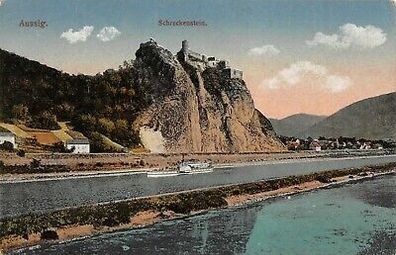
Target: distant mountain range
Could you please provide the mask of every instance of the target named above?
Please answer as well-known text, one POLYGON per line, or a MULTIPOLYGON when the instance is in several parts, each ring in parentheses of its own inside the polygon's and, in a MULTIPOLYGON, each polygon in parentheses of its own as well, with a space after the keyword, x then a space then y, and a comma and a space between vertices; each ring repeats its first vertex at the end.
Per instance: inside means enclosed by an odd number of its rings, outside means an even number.
POLYGON ((328 117, 305 114, 296 114, 280 120, 274 119, 270 119, 275 131, 278 135, 291 136, 303 138, 308 136, 315 137, 323 136, 328 137, 337 137, 341 136, 374 139, 384 139, 389 138, 396 139, 396 92, 386 94, 362 100, 354 103, 340 110, 334 114, 328 117))
POLYGON ((323 120, 313 125, 300 134, 303 136, 307 136, 316 137, 320 136, 333 137, 344 136, 360 138, 380 139, 389 138, 396 139, 396 92, 386 94, 362 100, 354 103, 344 108, 323 120))
POLYGON ((320 116, 301 113, 299 114, 292 115, 290 116, 279 120, 277 119, 269 119, 272 124, 275 131, 278 135, 289 136, 295 136, 295 137, 300 135, 306 130, 315 124, 322 120, 326 118, 326 116, 320 116))

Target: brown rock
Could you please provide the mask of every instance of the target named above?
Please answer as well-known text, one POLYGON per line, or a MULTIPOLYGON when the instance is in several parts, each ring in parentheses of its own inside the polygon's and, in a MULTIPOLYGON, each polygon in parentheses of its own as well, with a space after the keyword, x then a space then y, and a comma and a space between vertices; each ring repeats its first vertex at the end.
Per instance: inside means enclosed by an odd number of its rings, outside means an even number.
POLYGON ((203 71, 186 62, 179 62, 171 52, 158 45, 153 41, 141 44, 137 52, 134 67, 137 71, 139 84, 149 92, 148 107, 138 115, 133 124, 133 129, 140 134, 141 141, 145 147, 153 152, 243 152, 260 151, 277 151, 285 149, 282 143, 277 139, 270 123, 259 111, 255 109, 253 101, 244 81, 240 79, 232 79, 225 77, 219 69, 213 68, 208 68, 203 71))

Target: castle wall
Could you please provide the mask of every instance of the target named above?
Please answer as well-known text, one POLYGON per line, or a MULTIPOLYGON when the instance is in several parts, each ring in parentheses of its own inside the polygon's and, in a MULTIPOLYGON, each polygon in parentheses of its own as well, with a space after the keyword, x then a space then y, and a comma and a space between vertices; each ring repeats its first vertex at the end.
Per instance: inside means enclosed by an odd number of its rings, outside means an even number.
POLYGON ((235 78, 242 79, 243 75, 243 71, 239 70, 240 69, 230 68, 225 68, 223 71, 224 74, 229 78, 235 78))
POLYGON ((189 49, 189 44, 187 40, 183 40, 185 41, 182 41, 182 48, 178 55, 183 54, 183 56, 179 56, 185 61, 191 61, 193 65, 194 65, 202 71, 206 68, 209 67, 213 67, 211 68, 217 67, 223 69, 223 73, 229 77, 230 78, 235 78, 242 79, 244 73, 240 70, 230 67, 229 62, 230 61, 224 60, 219 60, 212 56, 208 57, 206 55, 195 52, 189 49))

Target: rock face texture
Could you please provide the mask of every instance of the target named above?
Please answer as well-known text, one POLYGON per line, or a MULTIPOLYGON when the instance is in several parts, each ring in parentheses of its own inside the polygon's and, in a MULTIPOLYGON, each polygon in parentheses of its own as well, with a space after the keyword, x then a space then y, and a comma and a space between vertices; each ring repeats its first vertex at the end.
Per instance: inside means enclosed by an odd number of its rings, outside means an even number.
POLYGON ((144 146, 154 152, 239 152, 262 151, 277 151, 285 149, 282 143, 277 139, 270 123, 255 107, 250 93, 242 79, 229 78, 217 67, 198 68, 194 63, 176 56, 153 41, 140 44, 133 66, 137 73, 137 83, 148 91, 148 107, 140 112, 132 125, 135 132, 139 133, 144 146))
POLYGON ((17 55, 0 49, 0 121, 15 120, 34 127, 57 129, 57 121, 69 121, 75 129, 89 138, 96 152, 112 151, 108 141, 104 140, 103 136, 120 145, 130 148, 138 148, 142 145, 152 152, 186 153, 191 152, 232 152, 275 151, 284 150, 283 146, 276 136, 269 121, 255 108, 250 94, 242 78, 243 72, 230 66, 228 61, 206 56, 189 50, 187 41, 176 56, 152 40, 141 44, 137 51, 135 60, 127 62, 117 70, 109 69, 95 76, 83 75, 71 75, 17 55))

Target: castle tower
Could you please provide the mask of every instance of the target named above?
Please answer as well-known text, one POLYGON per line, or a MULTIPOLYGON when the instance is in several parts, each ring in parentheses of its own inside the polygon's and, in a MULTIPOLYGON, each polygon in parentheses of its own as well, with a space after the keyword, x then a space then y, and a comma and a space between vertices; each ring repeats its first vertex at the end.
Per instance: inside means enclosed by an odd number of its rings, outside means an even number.
POLYGON ((186 53, 189 51, 189 45, 188 40, 183 40, 182 43, 182 50, 185 54, 186 53))

